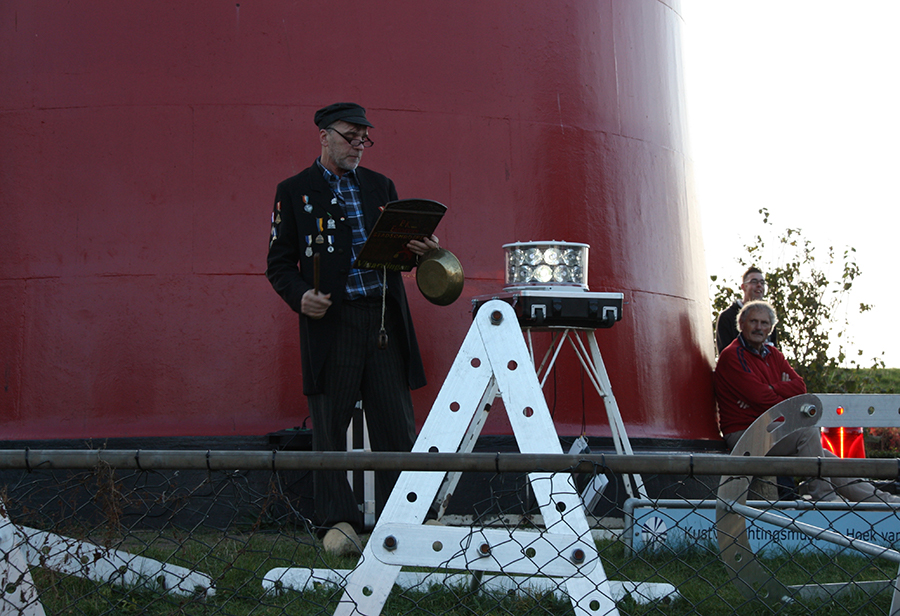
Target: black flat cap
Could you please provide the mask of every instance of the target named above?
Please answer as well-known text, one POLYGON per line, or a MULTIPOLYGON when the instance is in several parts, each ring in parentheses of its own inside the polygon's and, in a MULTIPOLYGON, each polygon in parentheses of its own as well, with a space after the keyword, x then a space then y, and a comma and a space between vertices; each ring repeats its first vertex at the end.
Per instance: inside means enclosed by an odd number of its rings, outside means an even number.
POLYGON ((316 112, 314 118, 315 124, 321 129, 326 128, 336 121, 341 120, 353 124, 371 127, 373 126, 366 118, 365 113, 365 109, 358 104, 346 102, 338 102, 321 109, 316 112))

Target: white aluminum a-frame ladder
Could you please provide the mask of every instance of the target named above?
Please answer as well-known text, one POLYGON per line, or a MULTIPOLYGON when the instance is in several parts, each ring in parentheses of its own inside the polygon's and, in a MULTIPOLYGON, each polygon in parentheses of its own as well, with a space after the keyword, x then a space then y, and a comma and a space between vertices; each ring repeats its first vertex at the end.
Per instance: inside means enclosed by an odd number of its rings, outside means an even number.
MULTIPOLYGON (((592 539, 582 500, 569 474, 529 473, 529 480, 547 529, 543 532, 496 529, 442 527, 422 524, 445 482, 446 472, 402 472, 356 568, 350 574, 335 615, 379 615, 403 566, 559 577, 578 616, 618 615, 610 585, 592 539)), ((478 437, 487 415, 487 404, 499 395, 502 399, 521 453, 563 453, 515 313, 509 305, 496 299, 481 306, 415 444, 413 452, 455 452, 472 449, 469 442, 478 437)))

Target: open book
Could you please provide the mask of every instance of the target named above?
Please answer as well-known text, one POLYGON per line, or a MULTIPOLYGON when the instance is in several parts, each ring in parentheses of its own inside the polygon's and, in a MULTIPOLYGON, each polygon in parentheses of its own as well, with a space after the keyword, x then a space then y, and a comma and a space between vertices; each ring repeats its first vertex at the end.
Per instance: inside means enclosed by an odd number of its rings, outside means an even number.
POLYGON ((359 255, 354 267, 362 268, 379 269, 385 267, 392 270, 409 271, 416 265, 417 256, 405 247, 410 240, 431 237, 447 208, 437 201, 418 199, 406 199, 391 202, 385 205, 377 221, 359 255))

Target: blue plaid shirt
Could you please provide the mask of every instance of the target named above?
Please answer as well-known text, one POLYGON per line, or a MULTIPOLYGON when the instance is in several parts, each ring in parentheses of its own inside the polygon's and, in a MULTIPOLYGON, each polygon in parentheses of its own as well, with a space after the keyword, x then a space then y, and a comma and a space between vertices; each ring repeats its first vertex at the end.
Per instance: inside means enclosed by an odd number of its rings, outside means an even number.
MULTIPOLYGON (((367 239, 366 234, 359 187, 355 171, 350 171, 339 177, 328 170, 317 161, 319 166, 335 197, 351 226, 352 232, 351 258, 354 263, 367 239)), ((345 296, 348 301, 365 297, 380 297, 382 293, 382 284, 381 275, 379 270, 351 268, 348 276, 345 296)))

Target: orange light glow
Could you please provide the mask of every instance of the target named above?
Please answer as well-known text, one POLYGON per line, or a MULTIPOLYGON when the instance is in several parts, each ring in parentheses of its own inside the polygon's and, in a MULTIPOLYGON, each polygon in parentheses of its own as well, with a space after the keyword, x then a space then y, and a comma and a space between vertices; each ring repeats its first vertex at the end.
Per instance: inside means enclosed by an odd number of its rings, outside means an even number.
POLYGON ((866 458, 863 432, 862 428, 856 427, 832 427, 822 429, 822 444, 824 449, 842 458, 866 458))
POLYGON ((845 412, 844 411, 843 407, 837 407, 836 411, 837 413, 837 415, 841 415, 845 412))

